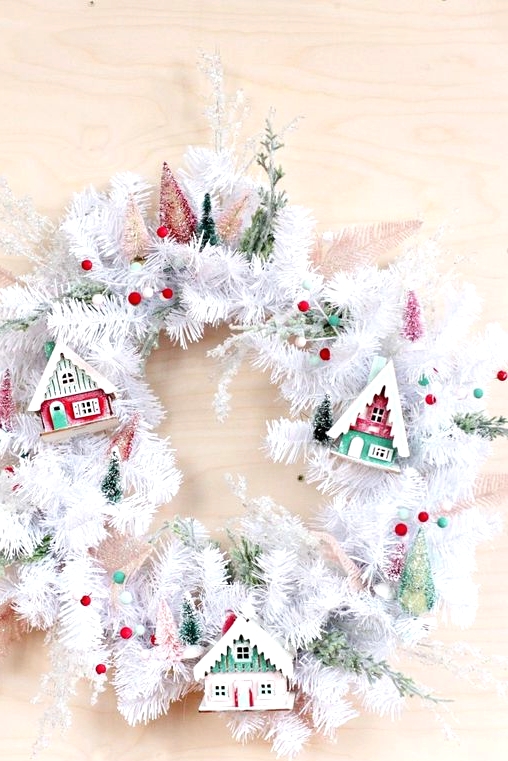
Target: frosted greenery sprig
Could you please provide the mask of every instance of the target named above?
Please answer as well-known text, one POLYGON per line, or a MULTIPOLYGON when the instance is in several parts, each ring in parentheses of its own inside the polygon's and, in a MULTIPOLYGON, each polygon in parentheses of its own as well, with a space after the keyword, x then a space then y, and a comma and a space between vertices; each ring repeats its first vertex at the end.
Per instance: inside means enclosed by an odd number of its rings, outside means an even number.
POLYGON ((268 259, 273 250, 274 238, 273 227, 277 212, 285 206, 287 202, 286 192, 276 190, 277 185, 284 175, 284 172, 281 165, 276 165, 275 158, 275 153, 285 145, 280 137, 273 130, 271 122, 267 118, 265 128, 265 135, 261 143, 261 148, 256 157, 256 163, 266 172, 269 183, 269 190, 259 189, 260 205, 253 215, 250 227, 245 231, 239 248, 245 253, 249 262, 255 254, 266 260, 268 259))
POLYGON ((370 684, 384 677, 390 678, 401 697, 412 697, 416 696, 432 702, 443 702, 443 699, 434 696, 427 692, 410 677, 392 668, 386 660, 377 661, 370 655, 363 654, 349 643, 345 632, 338 630, 324 633, 323 637, 310 644, 309 651, 318 658, 325 666, 342 668, 357 675, 365 676, 370 684))
POLYGON ((453 421, 460 429, 469 434, 474 434, 492 441, 496 438, 501 437, 508 437, 508 427, 504 427, 508 422, 508 418, 501 416, 496 416, 489 418, 482 412, 469 412, 454 416, 453 421))
POLYGON ((262 573, 258 563, 258 559, 261 554, 261 547, 256 543, 250 541, 245 536, 235 537, 233 533, 228 530, 228 536, 231 542, 231 546, 229 550, 230 560, 230 573, 233 579, 238 579, 250 586, 256 586, 262 584, 262 573))

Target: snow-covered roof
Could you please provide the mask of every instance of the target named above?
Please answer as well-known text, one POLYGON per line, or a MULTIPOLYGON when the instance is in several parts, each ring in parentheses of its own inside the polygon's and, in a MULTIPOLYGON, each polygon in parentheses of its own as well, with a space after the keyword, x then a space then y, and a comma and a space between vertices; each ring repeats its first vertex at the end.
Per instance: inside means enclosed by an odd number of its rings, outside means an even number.
POLYGON ((47 389, 57 365, 60 360, 62 355, 71 362, 86 373, 97 385, 104 393, 113 395, 117 392, 115 386, 101 374, 63 343, 57 342, 49 359, 30 403, 27 409, 29 411, 39 411, 42 403, 44 401, 47 389))
POLYGON ((409 451, 402 411, 393 361, 389 360, 384 366, 367 385, 359 395, 339 418, 327 433, 330 438, 335 439, 340 435, 346 433, 356 422, 358 415, 362 414, 367 406, 371 404, 376 394, 380 394, 384 386, 384 394, 388 399, 387 409, 390 413, 391 430, 394 444, 400 457, 409 457, 409 451))
POLYGON ((227 654, 227 647, 233 647, 233 642, 241 637, 250 642, 251 647, 256 645, 259 653, 263 653, 264 657, 287 677, 292 679, 293 673, 293 656, 274 638, 266 632, 253 620, 239 616, 221 638, 198 662, 194 667, 194 678, 198 680, 203 679, 211 670, 217 661, 220 661, 223 654, 227 654))

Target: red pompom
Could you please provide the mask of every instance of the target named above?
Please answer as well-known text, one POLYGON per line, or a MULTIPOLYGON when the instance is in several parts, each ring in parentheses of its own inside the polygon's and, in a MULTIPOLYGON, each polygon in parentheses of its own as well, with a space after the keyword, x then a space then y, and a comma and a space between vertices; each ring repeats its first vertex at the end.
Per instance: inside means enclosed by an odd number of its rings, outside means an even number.
POLYGON ((169 232, 169 230, 167 226, 161 225, 162 226, 158 227, 156 232, 158 236, 159 237, 163 239, 164 238, 168 236, 169 232))
POLYGON ((168 287, 169 288, 164 288, 161 292, 162 298, 170 300, 173 296, 173 291, 172 289, 168 287))
POLYGON ((150 637, 150 642, 154 647, 156 644, 156 635, 153 633, 150 637))
POLYGON ((395 529, 394 530, 397 536, 404 536, 408 533, 408 528, 406 524, 402 523, 398 523, 395 527, 395 529))
POLYGON ((429 405, 432 405, 436 403, 436 401, 437 401, 435 396, 431 394, 427 394, 425 398, 425 402, 429 405))
POLYGON ((131 628, 126 626, 121 629, 119 633, 120 633, 120 637, 123 639, 128 639, 132 636, 133 632, 131 628))
POLYGON ((331 353, 329 349, 325 347, 326 348, 321 349, 319 353, 320 358, 325 361, 329 360, 331 356, 331 353))
POLYGON ((80 603, 84 606, 89 606, 91 603, 91 598, 89 595, 85 595, 80 599, 80 603))
POLYGON ((310 309, 310 305, 308 301, 304 300, 301 300, 297 305, 299 311, 304 312, 308 311, 310 309))
POLYGON ((236 614, 231 611, 229 611, 223 624, 222 629, 222 634, 224 634, 228 631, 235 621, 237 617, 236 614))
POLYGON ((423 511, 418 514, 418 520, 423 523, 423 522, 427 522, 429 520, 429 516, 428 512, 424 511, 423 511))
POLYGON ((142 295, 138 292, 135 291, 128 294, 128 300, 130 304, 135 306, 140 304, 138 303, 140 303, 142 299, 142 295))
POLYGON ((93 265, 92 261, 88 259, 86 259, 82 261, 81 264, 82 269, 86 271, 90 271, 92 269, 93 265))
POLYGON ((497 379, 501 381, 506 381, 508 377, 508 372, 504 370, 500 370, 497 374, 497 379))
POLYGON ((105 664, 99 663, 95 668, 97 674, 103 674, 106 672, 107 668, 105 664))

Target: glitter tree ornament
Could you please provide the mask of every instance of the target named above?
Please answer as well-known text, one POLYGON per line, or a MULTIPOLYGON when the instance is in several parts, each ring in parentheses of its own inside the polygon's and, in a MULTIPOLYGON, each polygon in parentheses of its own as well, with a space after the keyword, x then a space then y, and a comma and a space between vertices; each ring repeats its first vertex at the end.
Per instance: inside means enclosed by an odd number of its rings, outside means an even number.
POLYGON ((113 451, 117 451, 121 461, 127 461, 131 455, 132 451, 133 441, 139 425, 140 416, 139 413, 135 413, 130 419, 112 438, 108 451, 108 455, 111 455, 113 451))
POLYGON ((119 456, 115 450, 111 456, 107 472, 101 484, 101 491, 110 503, 116 503, 120 502, 123 496, 123 492, 121 487, 120 468, 119 456))
POLYGON ((386 569, 386 577, 391 581, 399 581, 401 575, 403 570, 406 558, 407 548, 405 542, 399 542, 394 549, 394 550, 389 557, 386 569))
POLYGON ((162 168, 160 195, 160 225, 166 227, 173 238, 179 243, 188 243, 196 229, 197 223, 197 219, 168 165, 165 161, 162 168))
POLYGON ((138 205, 132 195, 128 198, 125 214, 124 227, 122 235, 121 246, 122 252, 124 256, 129 262, 138 261, 143 261, 146 256, 147 250, 150 243, 150 238, 142 215, 138 205))
POLYGON ((420 528, 409 552, 401 575, 398 593, 398 599, 403 609, 411 615, 418 616, 430 611, 434 605, 436 598, 435 586, 433 581, 424 530, 420 528))
POLYGON ((402 332, 403 337, 413 342, 417 341, 423 336, 424 332, 422 322, 420 304, 414 291, 410 290, 407 295, 407 299, 404 312, 404 322, 402 332))
POLYGON ((198 237, 201 237, 200 251, 208 244, 214 246, 218 244, 218 237, 215 228, 215 224, 211 212, 211 201, 210 194, 206 193, 204 197, 202 208, 202 216, 199 224, 197 230, 198 237))
POLYGON ((156 645, 160 648, 160 652, 171 664, 180 661, 184 652, 184 649, 180 640, 179 641, 177 626, 172 612, 166 601, 162 600, 159 605, 157 613, 156 623, 155 638, 156 645))
POLYGON ((14 405, 12 397, 12 384, 10 371, 6 369, 0 387, 0 427, 4 430, 9 432, 12 428, 12 420, 14 412, 14 405))
POLYGON ((240 233, 242 222, 242 215, 247 204, 248 196, 244 195, 243 197, 234 203, 222 213, 218 220, 216 227, 217 232, 221 240, 228 244, 233 244, 240 233))

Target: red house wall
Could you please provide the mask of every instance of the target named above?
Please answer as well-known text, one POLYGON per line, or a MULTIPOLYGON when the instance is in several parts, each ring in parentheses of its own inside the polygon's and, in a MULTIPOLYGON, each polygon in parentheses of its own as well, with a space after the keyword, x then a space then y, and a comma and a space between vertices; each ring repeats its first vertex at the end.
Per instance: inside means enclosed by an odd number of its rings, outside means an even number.
POLYGON ((112 415, 111 403, 108 395, 101 389, 93 389, 88 391, 76 394, 58 398, 44 400, 41 406, 40 413, 45 431, 52 431, 54 430, 50 412, 50 406, 53 402, 58 401, 63 405, 66 412, 69 427, 80 425, 100 419, 107 418, 112 415), (90 415, 85 417, 75 418, 72 403, 94 398, 98 399, 100 412, 94 415, 90 415))
POLYGON ((388 398, 382 394, 374 396, 372 404, 367 406, 363 414, 358 416, 356 422, 351 428, 358 431, 371 434, 380 437, 388 439, 392 439, 391 430, 392 426, 389 422, 389 412, 386 408, 388 403, 388 398), (380 408, 384 410, 382 420, 378 422, 374 422, 371 417, 374 407, 380 408))

